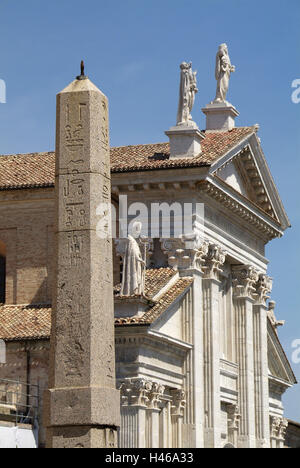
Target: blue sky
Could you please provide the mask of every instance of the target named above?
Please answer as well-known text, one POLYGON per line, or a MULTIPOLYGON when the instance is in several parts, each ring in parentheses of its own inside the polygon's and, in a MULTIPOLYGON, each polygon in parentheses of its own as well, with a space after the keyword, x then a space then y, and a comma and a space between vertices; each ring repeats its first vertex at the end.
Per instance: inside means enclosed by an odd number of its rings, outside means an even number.
MULTIPOLYGON (((53 150, 55 135, 55 95, 78 74, 80 59, 85 58, 87 74, 110 99, 111 145, 122 145, 166 141, 164 133, 176 120, 179 75, 178 66, 182 60, 193 61, 193 67, 198 70, 198 93, 193 115, 200 127, 204 128, 204 116, 200 111, 215 95, 214 65, 217 46, 223 42, 228 42, 231 59, 237 70, 232 78, 229 99, 241 113, 236 125, 260 124, 261 128, 259 133, 267 159, 293 226, 281 240, 274 241, 267 249, 267 255, 270 260, 270 273, 275 279, 272 298, 277 301, 277 316, 287 322, 280 335, 288 356, 292 354, 291 341, 300 338, 299 251, 300 218, 299 207, 299 149, 300 104, 296 105, 291 102, 291 82, 300 76, 300 0, 253 0, 249 2, 241 0, 79 0, 0 0, 0 79, 5 80, 7 87, 7 104, 0 104, 0 154, 53 150)), ((285 398, 287 416, 300 421, 300 387, 296 386, 285 398)), ((300 382, 300 364, 293 366, 300 382)))

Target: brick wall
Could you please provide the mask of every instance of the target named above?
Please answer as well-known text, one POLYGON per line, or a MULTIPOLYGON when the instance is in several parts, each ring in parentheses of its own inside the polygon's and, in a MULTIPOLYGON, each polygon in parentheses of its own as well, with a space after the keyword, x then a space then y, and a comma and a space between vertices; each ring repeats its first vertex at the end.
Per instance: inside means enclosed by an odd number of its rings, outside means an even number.
MULTIPOLYGON (((0 192, 0 243, 5 245, 6 255, 6 304, 27 304, 50 303, 52 294, 54 255, 54 238, 53 231, 54 209, 54 189, 36 189, 34 190, 19 190, 0 192)), ((119 258, 114 254, 114 284, 118 283, 120 275, 119 268, 119 258)))

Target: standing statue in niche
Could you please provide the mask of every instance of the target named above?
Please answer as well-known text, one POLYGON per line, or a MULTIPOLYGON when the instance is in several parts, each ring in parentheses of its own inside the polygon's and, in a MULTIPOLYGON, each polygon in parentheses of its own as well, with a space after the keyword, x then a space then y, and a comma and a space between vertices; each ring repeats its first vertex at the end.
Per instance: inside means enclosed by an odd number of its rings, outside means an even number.
POLYGON ((192 72, 192 63, 183 62, 180 66, 181 72, 179 102, 177 118, 177 125, 189 125, 192 121, 191 111, 194 105, 195 100, 195 96, 198 91, 197 86, 197 77, 196 79, 197 72, 192 72))
POLYGON ((226 44, 221 44, 217 53, 216 60, 216 64, 215 77, 217 81, 217 88, 216 97, 214 103, 226 103, 226 97, 228 92, 231 73, 235 71, 235 66, 231 65, 230 56, 229 58, 228 48, 226 44))
POLYGON ((143 243, 138 241, 141 240, 142 223, 134 223, 132 230, 132 235, 128 235, 125 253, 123 260, 123 272, 120 296, 143 296, 145 288, 146 253, 146 248, 142 255, 140 246, 143 243))

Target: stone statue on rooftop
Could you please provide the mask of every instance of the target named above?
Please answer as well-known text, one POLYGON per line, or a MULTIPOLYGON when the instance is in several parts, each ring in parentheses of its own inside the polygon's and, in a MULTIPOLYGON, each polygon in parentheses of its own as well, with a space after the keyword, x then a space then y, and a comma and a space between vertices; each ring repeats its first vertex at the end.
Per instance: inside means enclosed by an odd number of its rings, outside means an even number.
POLYGON ((228 48, 226 44, 221 44, 219 47, 216 58, 216 62, 215 77, 217 81, 217 88, 216 97, 214 103, 226 103, 226 97, 228 92, 229 86, 230 77, 232 72, 235 72, 235 66, 231 65, 230 56, 229 58, 228 48))
POLYGON ((191 112, 194 105, 195 100, 195 96, 198 91, 197 86, 197 77, 196 79, 197 72, 192 72, 192 63, 183 62, 180 66, 181 72, 179 100, 178 112, 177 117, 177 125, 187 125, 191 124, 192 120, 191 112))
POLYGON ((141 223, 134 223, 132 230, 132 235, 128 235, 126 248, 124 257, 123 258, 123 272, 120 296, 144 296, 145 282, 146 258, 145 251, 142 255, 141 248, 142 242, 140 242, 142 226, 141 223))

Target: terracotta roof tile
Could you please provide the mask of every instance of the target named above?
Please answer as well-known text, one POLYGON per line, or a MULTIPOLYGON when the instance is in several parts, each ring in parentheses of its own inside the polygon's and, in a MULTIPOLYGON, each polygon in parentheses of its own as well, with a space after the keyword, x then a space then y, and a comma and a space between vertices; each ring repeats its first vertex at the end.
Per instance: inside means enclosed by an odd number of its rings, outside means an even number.
MULTIPOLYGON (((143 324, 145 325, 153 323, 163 312, 167 310, 170 306, 193 282, 193 278, 178 278, 175 283, 171 285, 157 302, 151 307, 140 317, 121 318, 115 319, 115 325, 128 325, 143 324)), ((149 269, 146 274, 145 289, 146 296, 152 301, 158 293, 164 288, 167 287, 169 282, 176 275, 176 271, 170 268, 162 268, 158 269, 149 269)), ((119 292, 121 286, 115 287, 115 293, 119 292)), ((126 298, 124 298, 125 302, 126 298)))
MULTIPOLYGON (((176 275, 176 271, 171 268, 159 268, 157 269, 149 269, 146 271, 145 290, 145 295, 150 299, 156 296, 161 289, 176 275)), ((120 285, 118 285, 114 289, 116 295, 120 292, 120 285)))
POLYGON ((49 338, 50 334, 51 320, 51 306, 47 305, 27 305, 20 305, 16 306, 12 305, 0 306, 0 339, 8 340, 20 340, 49 338))
MULTIPOLYGON (((242 127, 233 129, 231 132, 208 132, 202 143, 202 152, 199 156, 192 159, 170 160, 169 155, 170 152, 169 143, 164 143, 119 147, 111 148, 111 161, 113 173, 160 169, 194 167, 209 165, 255 131, 254 127, 242 127)), ((54 185, 55 162, 55 152, 23 154, 0 156, 0 190, 45 187, 50 187, 54 185)))
MULTIPOLYGON (((2 305, 0 308, 0 338, 7 341, 26 340, 49 339, 51 330, 51 305, 2 305)), ((146 325, 150 324, 158 318, 185 291, 193 282, 192 278, 178 279, 162 296, 159 300, 140 317, 122 318, 115 319, 115 326, 130 325, 146 325)), ((155 297, 161 289, 165 287, 177 272, 169 268, 158 269, 148 270, 146 280, 146 291, 149 298, 155 297)))
POLYGON ((193 278, 182 278, 177 280, 177 281, 162 297, 153 308, 149 309, 141 318, 142 323, 152 323, 166 311, 185 291, 189 287, 190 287, 193 282, 193 278))

